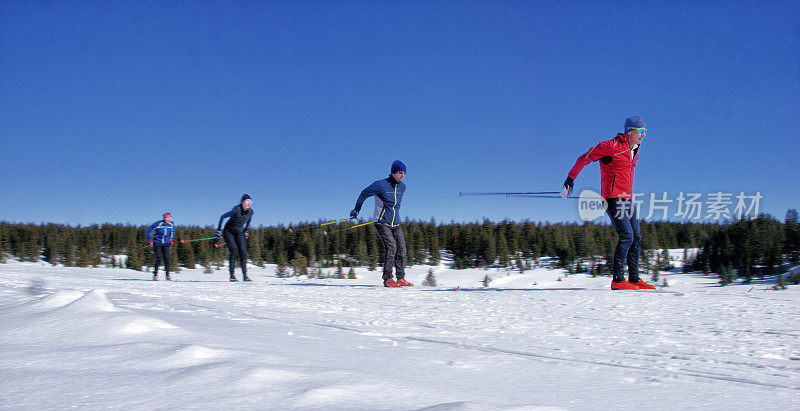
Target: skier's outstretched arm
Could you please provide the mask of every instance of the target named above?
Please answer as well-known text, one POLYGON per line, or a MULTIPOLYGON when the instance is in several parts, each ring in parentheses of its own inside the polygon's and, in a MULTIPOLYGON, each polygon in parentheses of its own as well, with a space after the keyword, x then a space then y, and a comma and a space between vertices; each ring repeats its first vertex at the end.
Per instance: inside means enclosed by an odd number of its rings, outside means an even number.
POLYGON ((354 209, 350 213, 350 217, 354 219, 357 218, 358 213, 359 213, 364 201, 368 198, 379 193, 380 191, 380 186, 377 181, 376 181, 362 191, 357 200, 354 209))
POLYGON ((221 230, 223 221, 227 218, 229 218, 233 216, 234 211, 232 209, 231 211, 224 213, 220 218, 218 224, 217 231, 220 232, 221 230))
POLYGON ((585 153, 578 157, 575 163, 568 173, 568 175, 564 183, 560 193, 563 198, 567 198, 571 195, 574 185, 574 181, 585 166, 604 157, 614 154, 614 151, 608 141, 604 141, 591 148, 585 153))
POLYGON ((147 242, 150 243, 148 242, 152 241, 152 235, 153 231, 159 223, 160 222, 155 222, 149 227, 146 233, 147 242))

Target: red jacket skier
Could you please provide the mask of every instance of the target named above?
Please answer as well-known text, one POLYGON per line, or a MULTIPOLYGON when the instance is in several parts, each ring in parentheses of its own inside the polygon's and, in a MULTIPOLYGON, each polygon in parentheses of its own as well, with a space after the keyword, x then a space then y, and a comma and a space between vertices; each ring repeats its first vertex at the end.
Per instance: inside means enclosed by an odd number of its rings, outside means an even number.
POLYGON ((606 212, 619 237, 618 243, 614 253, 612 289, 617 290, 650 289, 655 287, 641 280, 638 270, 641 241, 641 233, 636 208, 632 198, 634 171, 637 164, 639 149, 646 132, 646 124, 640 116, 626 118, 624 132, 617 134, 615 138, 601 142, 579 157, 569 172, 561 191, 562 197, 569 197, 572 191, 575 179, 585 166, 594 161, 600 161, 601 175, 601 195, 605 200, 607 207, 606 212), (625 279, 624 270, 626 263, 628 270, 628 280, 625 279))

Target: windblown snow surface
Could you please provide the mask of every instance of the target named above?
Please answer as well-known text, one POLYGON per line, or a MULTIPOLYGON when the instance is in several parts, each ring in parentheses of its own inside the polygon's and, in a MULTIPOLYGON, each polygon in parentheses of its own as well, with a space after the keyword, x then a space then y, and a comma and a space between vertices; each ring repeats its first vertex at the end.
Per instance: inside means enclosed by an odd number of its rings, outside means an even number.
POLYGON ((418 286, 393 290, 380 286, 380 272, 357 269, 358 279, 276 278, 274 266, 249 268, 254 283, 228 283, 226 268, 211 274, 186 269, 174 275, 176 282, 151 281, 148 273, 112 268, 69 268, 11 261, 0 266, 0 408, 7 409, 116 408, 127 409, 427 409, 431 410, 562 409, 800 409, 800 286, 774 292, 766 282, 718 287, 717 278, 697 274, 663 273, 670 287, 652 291, 610 291, 608 277, 566 276, 562 270, 538 269, 523 273, 495 270, 451 270, 443 265, 435 267, 438 287, 419 286, 430 266, 413 266, 406 277, 418 286), (480 283, 487 274, 493 279, 487 288, 480 283))

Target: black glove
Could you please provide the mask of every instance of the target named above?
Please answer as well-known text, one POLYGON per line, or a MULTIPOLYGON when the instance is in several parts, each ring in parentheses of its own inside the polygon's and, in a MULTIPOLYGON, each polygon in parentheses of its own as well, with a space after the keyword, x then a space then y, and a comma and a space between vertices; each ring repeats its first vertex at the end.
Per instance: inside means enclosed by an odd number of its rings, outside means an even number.
POLYGON ((358 214, 358 210, 353 209, 350 213, 350 218, 352 219, 356 219, 358 214))
POLYGON ((574 186, 574 181, 571 177, 567 177, 562 188, 560 192, 562 198, 566 198, 570 197, 571 194, 574 186))

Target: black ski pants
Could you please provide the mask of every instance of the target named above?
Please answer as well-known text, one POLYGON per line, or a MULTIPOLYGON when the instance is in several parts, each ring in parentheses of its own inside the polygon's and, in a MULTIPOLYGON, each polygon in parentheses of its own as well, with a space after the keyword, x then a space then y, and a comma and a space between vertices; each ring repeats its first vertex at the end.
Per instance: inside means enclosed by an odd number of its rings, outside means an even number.
POLYGON ((160 265, 163 259, 164 265, 164 269, 167 276, 169 276, 170 258, 170 252, 171 246, 168 244, 154 244, 153 246, 155 254, 154 274, 157 274, 160 265))
POLYGON ((234 272, 237 253, 239 258, 243 276, 247 278, 247 255, 246 250, 247 244, 244 232, 236 233, 226 230, 223 233, 224 238, 229 250, 229 267, 230 277, 234 277, 234 272))
POLYGON ((402 229, 399 225, 392 227, 386 224, 380 223, 373 223, 385 248, 384 253, 383 281, 393 278, 392 272, 394 267, 397 280, 405 278, 406 249, 406 245, 402 229))

